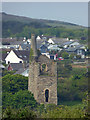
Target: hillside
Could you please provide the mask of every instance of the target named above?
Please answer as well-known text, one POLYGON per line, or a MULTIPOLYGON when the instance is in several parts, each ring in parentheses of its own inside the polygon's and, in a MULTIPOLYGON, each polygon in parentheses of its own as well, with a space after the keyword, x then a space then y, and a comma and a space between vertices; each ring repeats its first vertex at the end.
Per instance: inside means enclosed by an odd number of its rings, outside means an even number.
POLYGON ((68 37, 70 39, 79 39, 81 43, 86 43, 87 38, 88 34, 88 31, 86 27, 81 26, 74 24, 61 21, 52 20, 40 19, 34 19, 22 16, 11 15, 9 14, 4 13, 0 13, 1 16, 2 14, 2 20, 0 20, 0 21, 2 24, 2 36, 3 38, 8 37, 25 37, 30 38, 31 33, 34 33, 37 37, 37 35, 41 35, 43 34, 47 36, 55 36, 59 38, 66 38, 68 37))
POLYGON ((76 29, 79 28, 77 29, 83 28, 85 27, 74 24, 66 22, 53 20, 39 19, 35 19, 27 17, 22 16, 18 16, 9 14, 7 14, 3 12, 3 13, 0 13, 1 14, 2 14, 2 21, 5 22, 12 21, 16 22, 14 21, 19 22, 21 22, 25 24, 29 24, 33 22, 37 22, 35 23, 39 22, 37 23, 42 23, 46 25, 48 25, 52 27, 58 27, 62 26, 63 27, 67 27, 76 29))

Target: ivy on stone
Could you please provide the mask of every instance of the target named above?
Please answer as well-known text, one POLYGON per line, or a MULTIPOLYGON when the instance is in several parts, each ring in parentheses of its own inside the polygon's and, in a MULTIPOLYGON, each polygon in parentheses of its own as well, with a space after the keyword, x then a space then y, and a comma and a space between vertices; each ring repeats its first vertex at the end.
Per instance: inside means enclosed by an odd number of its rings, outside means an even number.
POLYGON ((33 60, 33 49, 31 47, 30 52, 30 64, 33 60))

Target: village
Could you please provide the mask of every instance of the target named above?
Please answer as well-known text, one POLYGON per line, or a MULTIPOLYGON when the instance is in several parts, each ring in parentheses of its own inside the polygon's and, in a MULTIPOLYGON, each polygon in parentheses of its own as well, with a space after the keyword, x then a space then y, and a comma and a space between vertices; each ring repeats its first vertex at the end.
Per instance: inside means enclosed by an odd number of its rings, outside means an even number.
MULTIPOLYGON (((88 54, 87 56, 88 50, 88 45, 82 44, 80 44, 78 39, 60 38, 58 38, 54 36, 46 36, 42 35, 40 36, 36 36, 37 46, 37 48, 40 53, 41 54, 46 56, 50 59, 52 59, 56 61, 60 61, 70 59, 73 64, 78 64, 82 63, 86 64, 88 59, 88 54)), ((23 37, 18 39, 16 38, 2 38, 2 44, 0 44, 0 56, 3 56, 1 57, 0 58, 0 71, 2 70, 10 71, 14 71, 14 74, 20 74, 24 76, 28 76, 29 72, 29 59, 31 44, 31 39, 29 39, 25 37, 23 39, 23 37)), ((0 72, 0 76, 2 76, 2 73, 0 72)))

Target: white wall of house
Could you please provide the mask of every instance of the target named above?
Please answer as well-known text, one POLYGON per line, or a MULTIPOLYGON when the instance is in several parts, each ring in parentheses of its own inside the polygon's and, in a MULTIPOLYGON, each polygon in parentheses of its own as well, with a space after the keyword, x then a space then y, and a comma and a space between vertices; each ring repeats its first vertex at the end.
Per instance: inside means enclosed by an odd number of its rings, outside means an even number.
POLYGON ((36 40, 37 38, 37 40, 41 40, 40 36, 37 36, 36 40))
POLYGON ((47 41, 51 44, 55 44, 51 38, 47 41))
POLYGON ((6 64, 11 63, 18 63, 22 62, 23 64, 23 60, 17 57, 17 56, 13 51, 12 49, 5 59, 6 63, 6 64))

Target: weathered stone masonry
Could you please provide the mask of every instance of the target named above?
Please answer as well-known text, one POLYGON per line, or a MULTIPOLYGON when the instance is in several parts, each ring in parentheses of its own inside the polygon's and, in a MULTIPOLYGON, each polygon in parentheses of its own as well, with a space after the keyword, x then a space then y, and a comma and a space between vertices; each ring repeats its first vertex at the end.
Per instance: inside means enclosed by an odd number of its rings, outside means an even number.
POLYGON ((51 60, 45 56, 44 55, 40 55, 39 57, 37 56, 36 47, 35 48, 36 44, 36 40, 33 34, 31 38, 32 39, 32 43, 31 41, 33 51, 34 51, 33 57, 34 57, 33 61, 30 63, 29 70, 29 75, 28 86, 28 90, 32 92, 33 93, 35 98, 37 101, 37 102, 46 104, 50 104, 52 103, 57 104, 57 63, 52 60, 51 60))

